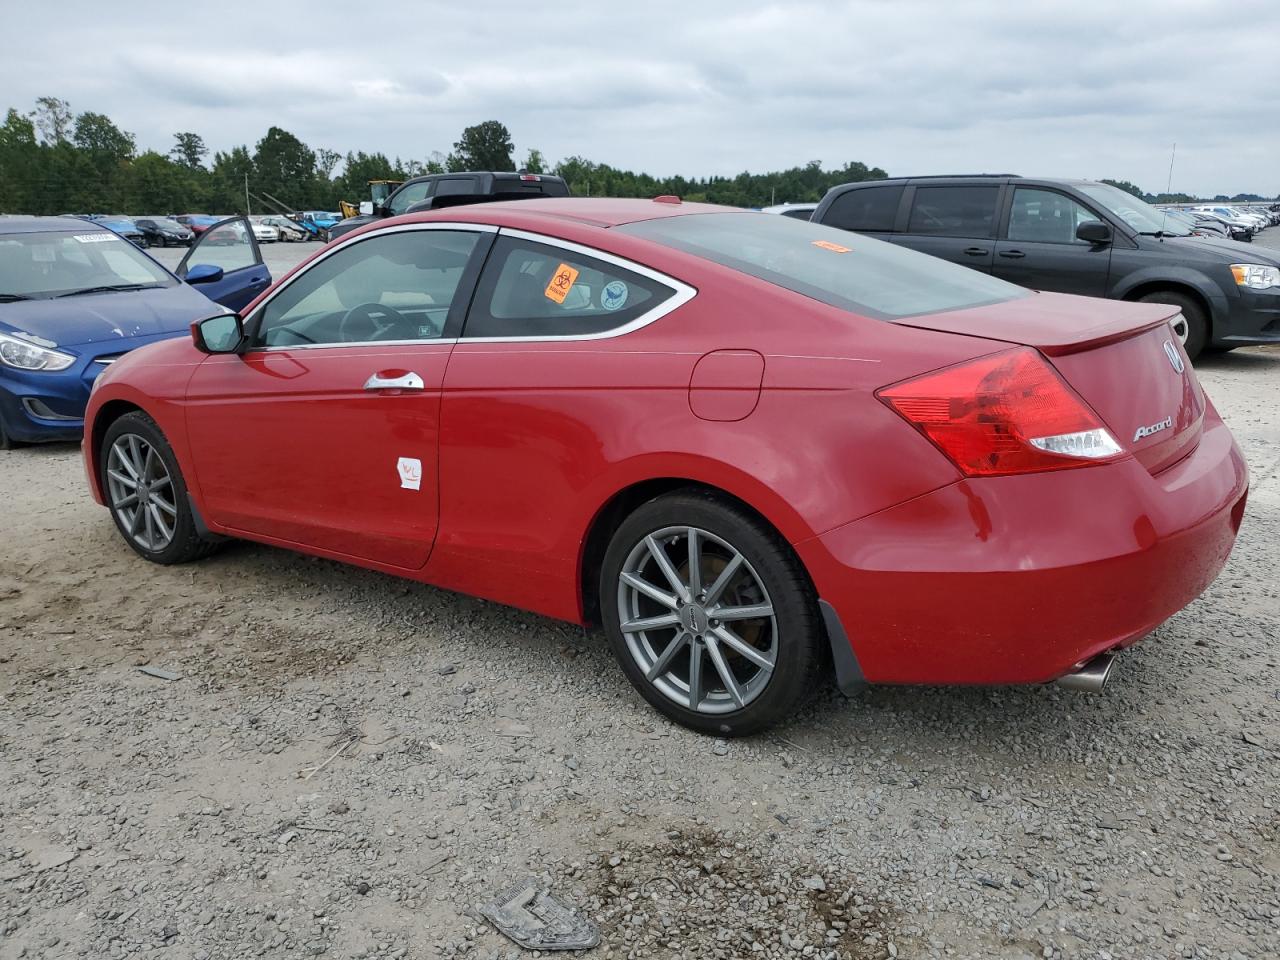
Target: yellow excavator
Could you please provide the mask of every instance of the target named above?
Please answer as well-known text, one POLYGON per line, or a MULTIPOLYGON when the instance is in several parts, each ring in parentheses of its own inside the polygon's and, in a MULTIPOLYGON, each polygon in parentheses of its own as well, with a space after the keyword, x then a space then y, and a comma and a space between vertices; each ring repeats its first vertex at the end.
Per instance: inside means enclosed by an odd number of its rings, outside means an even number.
MULTIPOLYGON (((401 185, 404 181, 386 180, 369 180, 371 200, 375 208, 384 203, 394 189, 401 185)), ((360 214, 359 205, 343 200, 338 203, 344 219, 354 217, 360 214)))

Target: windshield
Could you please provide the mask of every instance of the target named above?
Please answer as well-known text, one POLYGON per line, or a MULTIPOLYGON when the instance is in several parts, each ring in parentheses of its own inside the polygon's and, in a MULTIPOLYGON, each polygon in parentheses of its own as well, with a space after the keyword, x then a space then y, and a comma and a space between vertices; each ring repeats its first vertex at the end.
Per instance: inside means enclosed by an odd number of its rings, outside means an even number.
POLYGON ((1120 218, 1139 234, 1159 234, 1181 236, 1190 235, 1185 225, 1178 222, 1173 218, 1166 217, 1163 211, 1124 191, 1103 183, 1088 182, 1075 185, 1080 191, 1120 218))
POLYGON ((800 220, 752 212, 676 216, 627 224, 614 229, 696 255, 835 307, 878 319, 894 319, 1008 301, 1029 295, 1029 291, 983 273, 889 243, 800 220))
POLYGON ((105 287, 130 289, 174 285, 178 282, 162 268, 137 251, 134 245, 113 233, 95 230, 82 232, 47 232, 0 235, 0 301, 11 298, 35 299, 52 297, 105 287))

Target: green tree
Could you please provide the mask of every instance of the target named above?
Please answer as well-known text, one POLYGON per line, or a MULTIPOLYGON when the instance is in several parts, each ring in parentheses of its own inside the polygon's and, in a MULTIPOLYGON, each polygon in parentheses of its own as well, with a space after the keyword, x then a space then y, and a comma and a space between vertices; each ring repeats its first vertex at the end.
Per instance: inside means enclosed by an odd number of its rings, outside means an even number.
POLYGON ((310 202, 316 167, 316 154, 294 135, 278 127, 272 126, 256 146, 252 159, 253 172, 251 187, 255 192, 268 192, 284 202, 302 208, 310 202))
POLYGON ((528 172, 535 174, 541 174, 546 172, 547 165, 546 160, 541 151, 535 148, 530 148, 523 169, 528 172))
POLYGON ((203 160, 209 151, 203 139, 199 134, 191 132, 180 132, 174 134, 175 143, 169 152, 173 160, 189 168, 195 169, 203 167, 203 160))
POLYGON ((39 167, 40 148, 37 142, 35 127, 30 117, 20 114, 16 109, 10 108, 0 129, 0 212, 28 212, 34 209, 34 199, 39 193, 41 184, 39 167))
MULTIPOLYGON (((227 153, 219 152, 215 153, 209 180, 210 186, 207 201, 210 210, 217 213, 230 212, 245 213, 245 176, 252 177, 254 172, 253 160, 245 146, 237 146, 227 153)), ((254 183, 254 193, 264 192, 261 187, 254 183)))
POLYGON ((500 121, 490 120, 464 129, 460 140, 454 143, 454 151, 448 159, 448 166, 451 171, 465 170, 514 171, 515 167, 512 157, 514 146, 508 129, 500 121))
POLYGON ((68 102, 59 98, 46 96, 37 98, 35 111, 31 114, 45 144, 52 145, 67 142, 71 131, 73 116, 68 102))

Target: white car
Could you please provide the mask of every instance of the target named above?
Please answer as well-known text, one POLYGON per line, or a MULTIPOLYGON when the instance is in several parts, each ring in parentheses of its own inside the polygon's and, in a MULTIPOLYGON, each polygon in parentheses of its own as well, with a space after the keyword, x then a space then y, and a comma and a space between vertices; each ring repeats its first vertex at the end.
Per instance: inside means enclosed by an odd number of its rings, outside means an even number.
POLYGON ((786 203, 763 207, 760 212, 808 221, 819 204, 815 203, 786 203))
POLYGON ((280 241, 285 242, 304 241, 309 237, 306 230, 286 217, 282 216, 266 216, 260 218, 257 222, 276 228, 279 233, 280 241))
POLYGON ((255 239, 259 242, 277 242, 280 238, 280 230, 274 226, 259 221, 255 221, 251 223, 255 239))

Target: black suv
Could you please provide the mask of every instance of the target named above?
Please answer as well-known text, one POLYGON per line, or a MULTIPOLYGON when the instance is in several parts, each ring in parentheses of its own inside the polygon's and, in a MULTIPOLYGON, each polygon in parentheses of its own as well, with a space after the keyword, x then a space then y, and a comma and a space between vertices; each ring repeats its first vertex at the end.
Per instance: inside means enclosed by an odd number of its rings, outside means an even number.
POLYGON ((1223 350, 1242 345, 1280 343, 1280 257, 1234 241, 1191 236, 1185 224, 1120 189, 1099 182, 1023 178, 1009 174, 907 178, 844 184, 827 191, 811 221, 867 234, 983 271, 1032 289, 1171 304, 1182 308, 1174 327, 1192 358, 1205 348, 1223 350))
POLYGON ((370 214, 364 214, 342 220, 328 230, 328 239, 332 240, 368 223, 387 217, 456 205, 483 202, 569 196, 568 186, 562 178, 552 175, 506 172, 460 172, 428 175, 406 181, 370 214))

